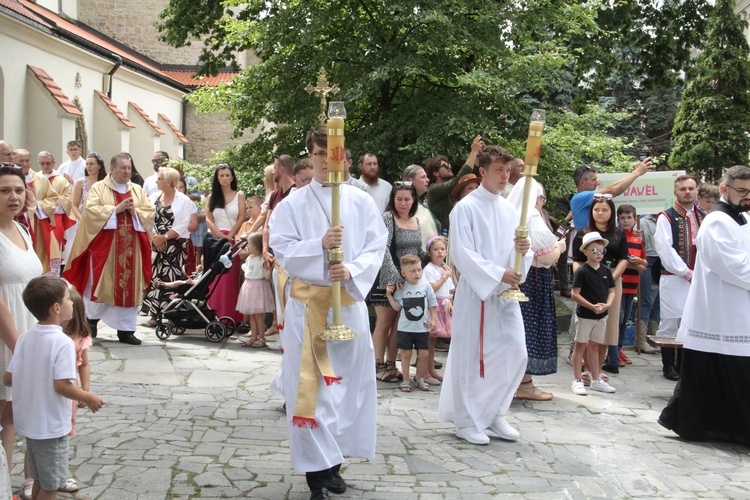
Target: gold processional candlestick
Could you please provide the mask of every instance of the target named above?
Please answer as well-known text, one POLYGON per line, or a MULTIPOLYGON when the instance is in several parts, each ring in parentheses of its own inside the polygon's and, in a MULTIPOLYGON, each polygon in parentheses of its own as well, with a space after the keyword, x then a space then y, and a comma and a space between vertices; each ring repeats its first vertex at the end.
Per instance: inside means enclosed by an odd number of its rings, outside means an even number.
MULTIPOLYGON (((531 193, 531 178, 537 175, 537 168, 541 153, 542 135, 546 118, 545 110, 535 109, 531 116, 525 156, 524 175, 526 179, 524 187, 522 206, 520 218, 520 222, 515 231, 515 238, 527 238, 529 233, 527 225, 529 205, 529 200, 531 193)), ((508 289, 497 296, 507 300, 512 300, 520 302, 527 302, 528 298, 517 286, 508 289)), ((520 253, 516 252, 514 265, 514 269, 517 273, 521 272, 522 264, 524 255, 520 253)))
MULTIPOLYGON (((329 103, 328 116, 328 138, 327 142, 328 154, 327 158, 328 176, 328 183, 331 184, 332 212, 331 224, 333 228, 340 225, 340 186, 344 183, 345 153, 344 122, 346 115, 344 103, 340 101, 333 101, 329 103)), ((356 334, 341 322, 341 282, 332 282, 332 323, 322 331, 319 337, 323 340, 350 340, 356 338, 356 334)), ((335 247, 328 250, 328 259, 330 264, 341 264, 344 259, 344 253, 342 247, 335 247)))

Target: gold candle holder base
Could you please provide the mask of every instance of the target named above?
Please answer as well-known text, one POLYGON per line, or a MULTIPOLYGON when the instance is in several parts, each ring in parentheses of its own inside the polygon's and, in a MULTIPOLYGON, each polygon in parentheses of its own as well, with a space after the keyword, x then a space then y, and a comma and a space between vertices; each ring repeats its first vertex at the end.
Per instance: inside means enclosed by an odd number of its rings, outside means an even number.
POLYGON ((498 297, 503 299, 508 300, 519 302, 528 302, 528 298, 520 289, 516 288, 510 288, 499 294, 498 293, 498 297))
POLYGON ((319 339, 327 341, 342 341, 351 340, 357 337, 357 335, 353 331, 343 324, 332 324, 323 330, 320 334, 319 339))

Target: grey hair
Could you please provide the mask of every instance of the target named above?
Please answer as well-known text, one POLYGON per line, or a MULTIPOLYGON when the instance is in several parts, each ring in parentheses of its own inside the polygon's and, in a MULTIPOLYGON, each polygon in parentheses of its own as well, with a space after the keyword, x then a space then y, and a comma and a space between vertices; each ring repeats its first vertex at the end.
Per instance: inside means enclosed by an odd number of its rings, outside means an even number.
POLYGON ((420 170, 424 170, 423 167, 417 164, 408 165, 404 170, 402 177, 402 181, 407 181, 415 178, 420 170))
POLYGON ((53 153, 52 153, 48 151, 40 151, 42 152, 38 153, 38 158, 47 157, 52 158, 53 161, 55 161, 55 157, 54 157, 53 153))

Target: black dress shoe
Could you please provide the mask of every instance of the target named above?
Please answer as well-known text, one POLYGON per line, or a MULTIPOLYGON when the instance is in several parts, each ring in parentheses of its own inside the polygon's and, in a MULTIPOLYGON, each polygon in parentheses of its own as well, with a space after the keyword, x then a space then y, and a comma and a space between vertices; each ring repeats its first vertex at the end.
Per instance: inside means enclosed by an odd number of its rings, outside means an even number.
POLYGON ((329 490, 325 488, 321 488, 313 491, 311 491, 310 500, 328 500, 330 499, 329 490))
POLYGON ((435 361, 434 363, 434 367, 437 371, 437 369, 441 369, 443 367, 443 363, 439 361, 435 361))
POLYGON ((602 366, 602 370, 613 374, 618 374, 619 372, 619 365, 614 363, 607 363, 602 366))
POLYGON ((89 325, 90 329, 91 336, 92 338, 96 338, 98 333, 98 324, 99 320, 97 319, 88 319, 87 317, 87 321, 89 325))
POLYGON ((338 469, 334 467, 331 471, 331 479, 328 486, 328 490, 333 493, 338 494, 342 494, 346 492, 347 486, 344 480, 341 476, 338 469))
POLYGON ((119 337, 119 342, 131 345, 141 345, 142 341, 134 336, 135 335, 131 333, 131 334, 119 337))
POLYGON ((664 368, 663 369, 663 374, 665 378, 671 381, 678 381, 679 379, 679 374, 674 366, 668 366, 664 368))

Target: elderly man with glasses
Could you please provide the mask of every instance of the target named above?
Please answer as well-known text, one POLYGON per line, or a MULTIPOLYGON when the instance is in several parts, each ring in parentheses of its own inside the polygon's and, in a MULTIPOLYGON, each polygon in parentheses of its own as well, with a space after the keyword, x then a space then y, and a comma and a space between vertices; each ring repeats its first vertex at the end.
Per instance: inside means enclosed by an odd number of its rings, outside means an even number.
POLYGON ((72 204, 72 187, 67 180, 54 169, 55 159, 52 153, 48 151, 43 151, 38 154, 38 162, 42 176, 49 180, 48 189, 35 183, 35 188, 37 199, 37 207, 34 218, 35 250, 43 266, 43 273, 59 277, 61 273, 62 252, 66 244, 65 231, 76 223, 71 216, 72 204))

